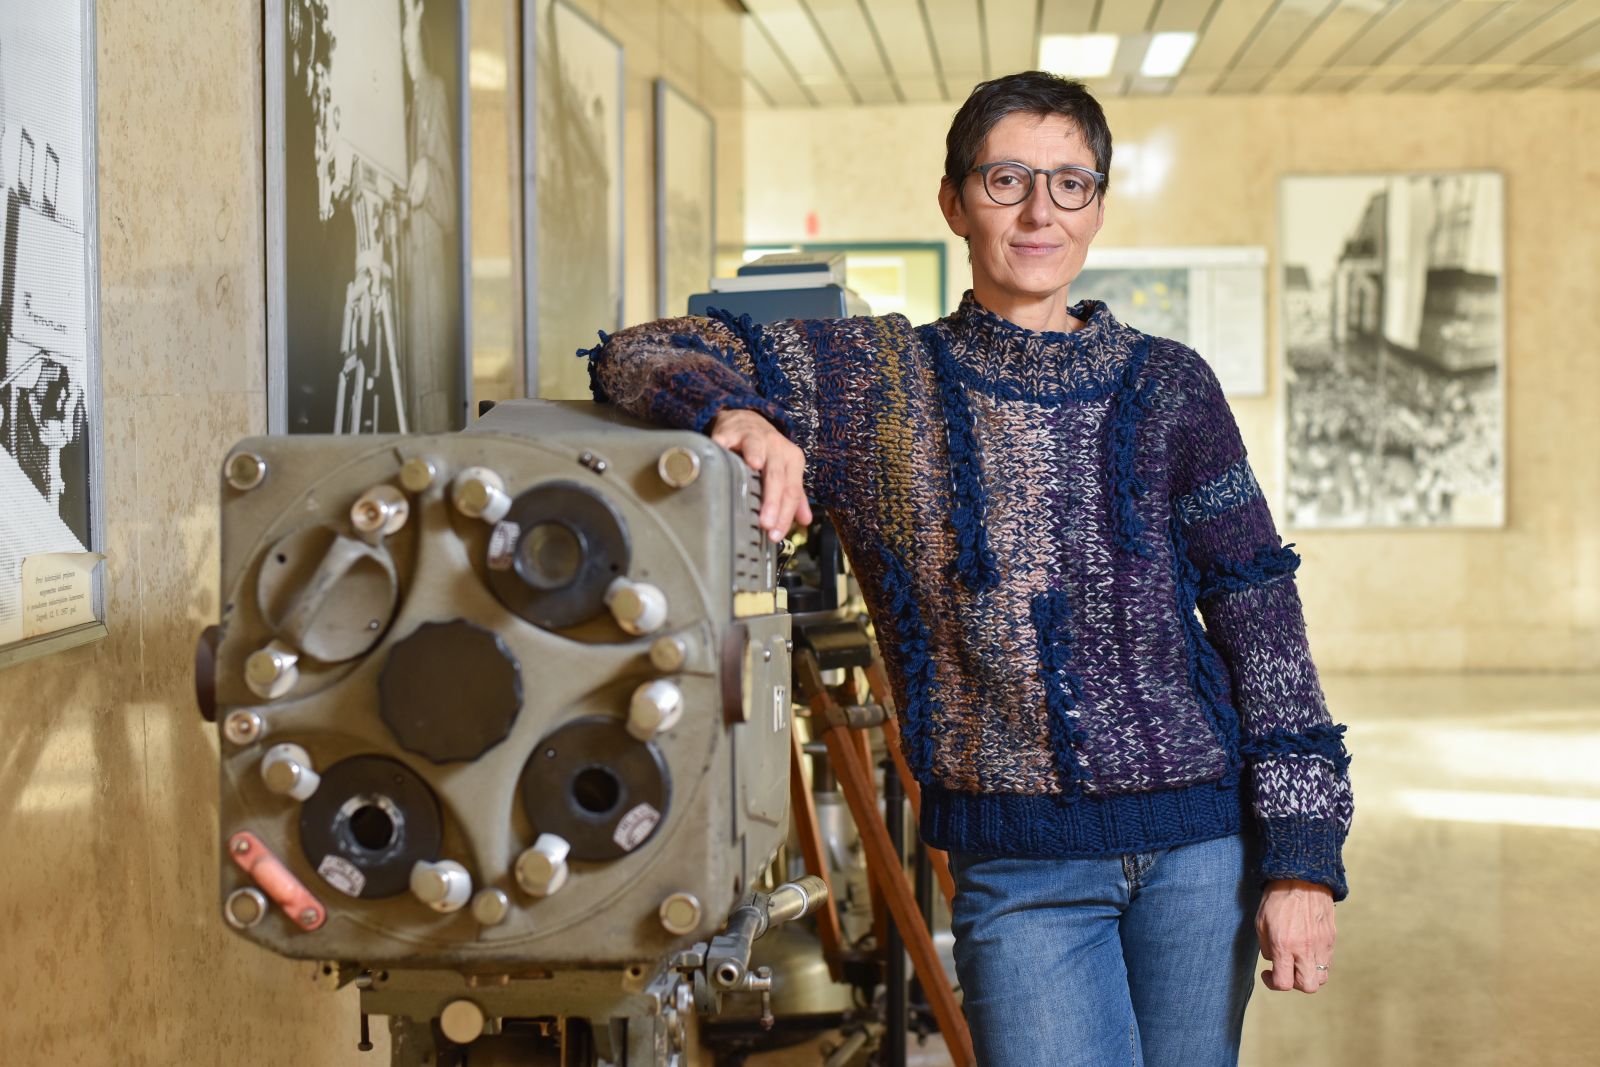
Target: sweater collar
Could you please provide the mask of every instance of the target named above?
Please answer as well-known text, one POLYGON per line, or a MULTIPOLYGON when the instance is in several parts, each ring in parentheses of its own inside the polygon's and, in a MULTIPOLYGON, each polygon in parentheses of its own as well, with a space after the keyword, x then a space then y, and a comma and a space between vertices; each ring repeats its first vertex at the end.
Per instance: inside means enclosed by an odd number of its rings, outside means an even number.
POLYGON ((1104 301, 1082 300, 1068 310, 1085 325, 1073 332, 1033 331, 1012 323, 980 304, 969 288, 956 311, 940 321, 952 340, 948 351, 958 377, 968 386, 1001 398, 1048 402, 1099 397, 1115 389, 1132 359, 1141 334, 1117 321, 1104 301))

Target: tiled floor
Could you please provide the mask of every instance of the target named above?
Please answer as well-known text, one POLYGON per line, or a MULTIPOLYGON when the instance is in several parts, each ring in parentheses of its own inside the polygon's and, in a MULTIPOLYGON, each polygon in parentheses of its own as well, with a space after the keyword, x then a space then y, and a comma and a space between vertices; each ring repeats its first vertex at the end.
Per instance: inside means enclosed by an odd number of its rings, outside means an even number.
MULTIPOLYGON (((1483 676, 1324 677, 1336 721, 1347 723, 1356 814, 1345 854, 1351 893, 1339 906, 1334 978, 1315 995, 1256 987, 1247 1014, 1241 1064, 1251 1067, 1590 1067, 1600 1063, 1600 1013, 1594 1010, 1600 951, 1600 677, 1498 675, 1483 676)), ((750 1067, 811 1067, 824 1061, 814 1044, 750 1058, 750 1067)), ((950 1062, 936 1037, 909 1062, 930 1065, 950 1062)))

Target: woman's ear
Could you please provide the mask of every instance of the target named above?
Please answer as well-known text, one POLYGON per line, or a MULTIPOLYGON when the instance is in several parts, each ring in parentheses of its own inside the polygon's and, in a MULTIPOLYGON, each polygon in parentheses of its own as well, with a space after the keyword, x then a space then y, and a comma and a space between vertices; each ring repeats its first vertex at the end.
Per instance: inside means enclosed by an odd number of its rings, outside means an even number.
POLYGON ((941 210, 950 229, 957 237, 969 238, 968 222, 958 188, 946 177, 942 177, 940 183, 938 197, 941 210))

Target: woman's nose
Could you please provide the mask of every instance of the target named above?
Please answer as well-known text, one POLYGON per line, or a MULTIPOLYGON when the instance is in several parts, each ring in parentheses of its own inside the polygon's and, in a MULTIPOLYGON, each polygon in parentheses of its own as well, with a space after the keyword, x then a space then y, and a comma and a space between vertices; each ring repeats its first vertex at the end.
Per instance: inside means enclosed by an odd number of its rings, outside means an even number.
POLYGON ((1024 217, 1036 224, 1042 225, 1050 221, 1054 210, 1054 205, 1050 197, 1047 182, 1037 175, 1031 190, 1022 207, 1024 217))

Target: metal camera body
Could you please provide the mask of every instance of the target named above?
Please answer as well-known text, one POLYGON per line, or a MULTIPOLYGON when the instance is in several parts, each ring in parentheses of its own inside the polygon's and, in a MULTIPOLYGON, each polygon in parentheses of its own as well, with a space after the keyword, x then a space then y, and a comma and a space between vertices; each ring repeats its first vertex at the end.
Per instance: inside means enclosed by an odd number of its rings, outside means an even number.
POLYGON ((758 528, 759 480, 740 459, 697 432, 661 429, 592 402, 502 402, 465 433, 423 436, 274 436, 241 441, 223 467, 221 552, 224 615, 215 653, 215 708, 221 736, 221 892, 226 920, 246 938, 285 956, 337 962, 340 976, 364 975, 363 1010, 429 1020, 457 996, 476 1001, 489 1019, 513 1013, 655 1014, 674 994, 674 954, 713 937, 788 835, 790 624, 777 598, 775 549, 758 528))

